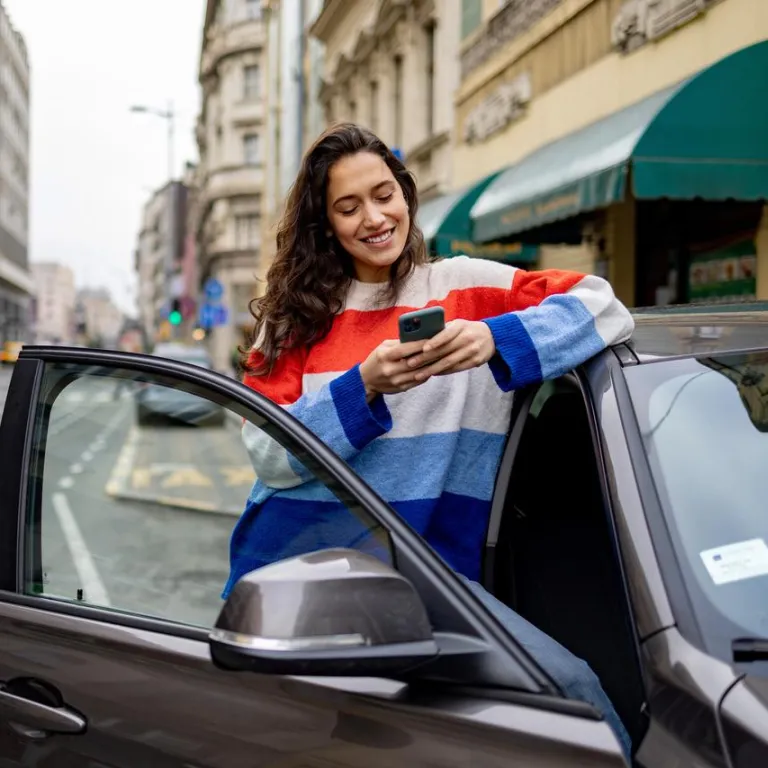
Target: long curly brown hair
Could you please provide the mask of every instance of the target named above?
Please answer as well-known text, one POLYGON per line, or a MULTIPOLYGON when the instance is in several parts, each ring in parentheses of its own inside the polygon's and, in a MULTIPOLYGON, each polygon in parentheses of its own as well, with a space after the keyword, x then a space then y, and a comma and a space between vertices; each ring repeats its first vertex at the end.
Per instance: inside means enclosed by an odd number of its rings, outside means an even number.
POLYGON ((377 136, 359 125, 344 123, 333 126, 320 136, 305 155, 296 179, 288 195, 276 236, 276 256, 267 274, 265 294, 251 301, 250 310, 255 320, 252 341, 256 340, 261 359, 255 362, 245 354, 244 367, 249 375, 268 374, 283 351, 318 343, 329 333, 335 316, 343 309, 345 297, 355 274, 351 258, 331 234, 326 209, 326 198, 330 168, 343 157, 363 152, 372 153, 382 158, 401 187, 410 214, 410 227, 403 253, 390 268, 389 280, 379 296, 380 304, 394 303, 404 281, 416 266, 428 260, 423 234, 415 222, 418 206, 416 183, 411 173, 377 136))

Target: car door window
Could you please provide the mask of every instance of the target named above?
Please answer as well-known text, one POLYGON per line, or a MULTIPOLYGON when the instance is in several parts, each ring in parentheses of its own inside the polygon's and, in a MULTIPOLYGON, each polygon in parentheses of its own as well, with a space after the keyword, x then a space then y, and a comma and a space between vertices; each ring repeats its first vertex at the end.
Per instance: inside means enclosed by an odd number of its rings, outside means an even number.
MULTIPOLYGON (((203 389, 195 395, 152 377, 109 367, 50 363, 45 366, 37 411, 26 519, 27 556, 24 592, 59 601, 69 601, 205 627, 212 625, 222 605, 221 594, 228 577, 230 537, 257 478, 242 436, 243 419, 226 404, 212 401, 203 389)), ((292 553, 336 546, 367 548, 385 559, 391 559, 388 534, 359 508, 348 507, 350 524, 329 531, 317 521, 308 521, 299 542, 291 541, 292 553)), ((319 504, 345 505, 295 457, 288 455, 294 473, 302 476, 319 504)), ((248 423, 251 441, 262 430, 248 423)))

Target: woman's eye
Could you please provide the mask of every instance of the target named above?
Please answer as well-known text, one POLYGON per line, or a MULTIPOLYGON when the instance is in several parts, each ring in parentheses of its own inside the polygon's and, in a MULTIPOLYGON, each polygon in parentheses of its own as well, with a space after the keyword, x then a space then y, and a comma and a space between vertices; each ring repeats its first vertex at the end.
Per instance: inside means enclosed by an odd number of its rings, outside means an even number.
POLYGON ((390 192, 390 193, 386 195, 379 198, 379 201, 385 203, 391 200, 394 194, 390 192))
POLYGON ((350 209, 341 211, 342 215, 347 216, 353 215, 356 211, 357 207, 350 209))

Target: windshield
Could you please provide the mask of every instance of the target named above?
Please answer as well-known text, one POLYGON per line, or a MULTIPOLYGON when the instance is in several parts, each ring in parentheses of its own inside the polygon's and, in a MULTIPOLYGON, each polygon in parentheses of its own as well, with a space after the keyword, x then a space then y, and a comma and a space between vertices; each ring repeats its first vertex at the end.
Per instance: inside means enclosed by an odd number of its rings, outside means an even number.
POLYGON ((768 434, 768 353, 764 353, 658 362, 625 371, 655 483, 701 626, 708 639, 729 643, 736 635, 768 636, 768 434))

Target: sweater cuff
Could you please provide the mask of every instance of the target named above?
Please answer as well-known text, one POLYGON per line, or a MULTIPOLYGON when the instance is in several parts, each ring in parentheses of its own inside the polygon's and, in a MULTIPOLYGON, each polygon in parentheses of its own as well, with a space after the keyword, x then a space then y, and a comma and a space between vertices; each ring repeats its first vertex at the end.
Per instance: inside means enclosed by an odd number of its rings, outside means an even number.
POLYGON ((484 320, 492 332, 497 353, 489 362, 489 366, 500 389, 507 392, 542 380, 542 371, 537 351, 520 317, 515 313, 509 313, 484 320))
POLYGON ((357 365, 330 383, 330 391, 336 411, 347 439, 356 450, 361 450, 374 439, 389 431, 392 427, 392 418, 383 396, 378 396, 368 405, 365 388, 360 372, 360 367, 357 365))

